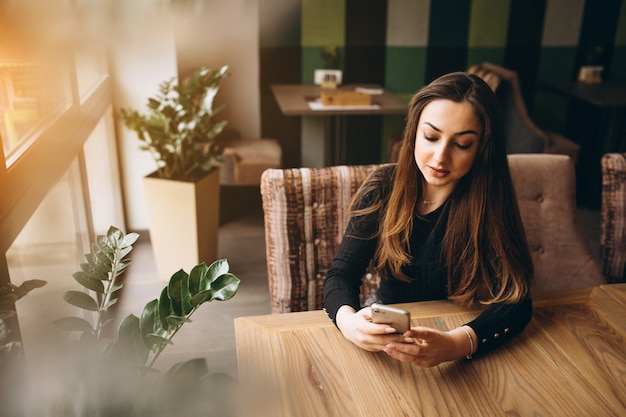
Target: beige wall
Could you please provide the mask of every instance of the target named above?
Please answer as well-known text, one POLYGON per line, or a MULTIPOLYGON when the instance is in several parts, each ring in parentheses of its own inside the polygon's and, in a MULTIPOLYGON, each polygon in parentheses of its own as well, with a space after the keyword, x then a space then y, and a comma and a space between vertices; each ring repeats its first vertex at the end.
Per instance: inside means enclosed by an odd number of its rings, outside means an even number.
POLYGON ((222 115, 229 123, 229 127, 235 128, 245 137, 260 138, 259 45, 258 0, 223 0, 205 2, 202 12, 179 20, 176 29, 176 51, 179 75, 184 77, 196 68, 204 65, 214 69, 229 64, 230 76, 221 81, 221 89, 215 101, 219 104, 226 104, 222 115))
MULTIPOLYGON (((229 126, 238 130, 246 137, 258 138, 260 134, 258 19, 258 0, 220 0, 200 3, 199 9, 183 10, 152 21, 144 19, 138 22, 132 36, 119 41, 117 47, 112 48, 111 65, 115 96, 115 109, 131 106, 137 109, 143 109, 148 98, 156 93, 158 83, 178 74, 182 79, 194 69, 202 65, 214 68, 229 64, 231 75, 222 81, 216 102, 227 106, 221 115, 229 122, 229 126)), ((138 141, 135 135, 118 123, 120 158, 128 230, 145 230, 149 228, 142 183, 142 178, 156 168, 150 156, 145 152, 138 150, 138 141)))
MULTIPOLYGON (((144 110, 148 98, 156 94, 160 82, 176 76, 176 58, 172 31, 152 31, 134 39, 129 38, 112 49, 110 63, 114 94, 114 106, 116 111, 123 107, 130 107, 140 110, 144 110)), ((138 149, 139 143, 135 133, 125 128, 121 122, 117 121, 119 160, 126 218, 126 230, 145 230, 149 228, 142 181, 143 177, 156 169, 156 165, 149 154, 138 149)))

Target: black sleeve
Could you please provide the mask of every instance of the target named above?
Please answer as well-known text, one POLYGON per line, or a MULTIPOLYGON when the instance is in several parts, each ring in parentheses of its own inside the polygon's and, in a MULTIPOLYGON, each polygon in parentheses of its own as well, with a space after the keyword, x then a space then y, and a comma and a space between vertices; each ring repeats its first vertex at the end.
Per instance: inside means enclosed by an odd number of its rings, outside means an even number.
MULTIPOLYGON (((324 308, 332 321, 336 323, 336 314, 339 308, 344 305, 348 305, 359 311, 361 306, 359 297, 362 279, 375 253, 377 242, 377 235, 379 224, 379 211, 364 216, 352 217, 349 221, 336 255, 324 281, 324 308)), ((372 175, 367 181, 374 181, 377 186, 370 193, 359 196, 354 206, 358 209, 369 206, 374 203, 383 199, 389 190, 390 178, 394 171, 383 168, 372 175)))
POLYGON ((521 332, 525 328, 532 318, 532 299, 529 297, 516 304, 494 304, 481 313, 478 317, 466 324, 473 329, 477 336, 478 345, 475 354, 482 354, 492 350, 508 341, 521 332))
POLYGON ((335 258, 324 282, 324 307, 331 320, 335 323, 337 310, 344 305, 352 306, 355 310, 360 310, 360 288, 363 276, 375 252, 376 240, 358 233, 366 229, 362 223, 358 228, 354 223, 358 221, 353 218, 349 223, 335 258))

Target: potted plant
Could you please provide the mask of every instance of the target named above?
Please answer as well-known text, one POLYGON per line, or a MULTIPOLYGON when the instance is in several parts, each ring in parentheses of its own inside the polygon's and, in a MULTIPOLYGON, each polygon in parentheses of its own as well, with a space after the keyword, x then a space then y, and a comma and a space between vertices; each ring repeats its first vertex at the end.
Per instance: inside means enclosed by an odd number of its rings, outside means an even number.
POLYGON ((323 69, 314 69, 314 84, 320 85, 323 88, 335 88, 342 83, 342 70, 339 69, 339 63, 340 63, 338 50, 336 46, 327 46, 321 50, 320 57, 323 62, 323 69))
MULTIPOLYGON (((79 336, 65 347, 63 357, 55 358, 54 363, 39 367, 40 371, 31 378, 21 379, 10 399, 12 415, 47 416, 116 416, 120 417, 189 416, 235 416, 234 395, 238 388, 235 379, 227 374, 209 371, 205 358, 192 358, 175 364, 167 369, 159 369, 155 363, 165 348, 173 343, 173 338, 203 304, 213 301, 224 301, 234 297, 241 281, 229 271, 229 265, 226 259, 217 260, 208 266, 204 263, 194 266, 189 273, 181 269, 175 272, 157 297, 145 304, 139 316, 130 313, 120 323, 116 334, 108 330, 113 320, 111 307, 117 303, 119 291, 125 286, 120 278, 132 261, 128 257, 139 234, 133 233, 125 234, 115 227, 110 227, 106 235, 98 235, 78 272, 72 275, 83 289, 66 291, 63 296, 68 303, 79 309, 80 314, 58 318, 53 322, 56 326, 79 336), (54 381, 54 390, 46 385, 49 380, 54 381)), ((43 285, 44 281, 32 281, 6 295, 3 287, 2 298, 11 303, 31 289, 43 285)), ((6 379, 14 385, 18 374, 14 370, 6 379)), ((3 409, 8 410, 6 401, 3 409)))
POLYGON ((169 272, 182 265, 187 268, 217 257, 217 237, 219 222, 219 164, 224 148, 215 140, 227 123, 224 119, 217 122, 216 117, 224 105, 214 107, 214 100, 219 88, 220 80, 228 74, 228 67, 224 66, 216 70, 203 67, 196 70, 183 82, 179 84, 173 79, 160 83, 158 95, 148 99, 146 115, 133 109, 123 108, 119 115, 126 127, 136 132, 141 143, 139 148, 150 153, 157 165, 156 171, 144 177, 144 188, 146 195, 150 228, 150 236, 160 277, 166 279, 169 272))

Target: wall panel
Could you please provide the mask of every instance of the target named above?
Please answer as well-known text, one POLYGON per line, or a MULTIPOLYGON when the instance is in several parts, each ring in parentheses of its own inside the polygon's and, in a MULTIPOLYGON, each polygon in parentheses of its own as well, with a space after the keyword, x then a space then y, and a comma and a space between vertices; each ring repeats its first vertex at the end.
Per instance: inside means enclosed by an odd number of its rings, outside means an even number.
MULTIPOLYGON (((314 69, 323 64, 320 54, 323 47, 335 45, 339 53, 339 68, 344 69, 344 81, 356 83, 376 82, 408 101, 413 94, 426 83, 445 72, 467 69, 472 64, 489 61, 511 68, 518 72, 525 101, 531 115, 539 125, 563 133, 566 126, 567 102, 545 90, 544 82, 551 79, 574 80, 589 45, 604 44, 610 53, 605 57, 607 68, 606 79, 626 80, 626 0, 368 0, 289 0, 287 4, 301 8, 300 22, 272 20, 273 25, 284 25, 286 33, 293 33, 296 25, 301 26, 299 77, 297 82, 312 83, 314 69)), ((362 135, 380 134, 381 159, 385 159, 387 138, 400 134, 403 119, 398 117, 382 118, 382 127, 364 117, 355 122, 370 127, 362 129, 349 124, 351 146, 372 146, 376 142, 363 142, 362 135)), ((262 76, 263 82, 279 82, 279 74, 287 75, 282 82, 293 82, 292 71, 287 74, 265 59, 261 66, 262 75, 271 67, 274 77, 262 76)), ((295 65, 293 58, 280 59, 281 49, 270 55, 283 64, 295 65)), ((287 20, 293 18, 294 14, 276 10, 287 20)), ((261 16, 266 5, 264 0, 260 4, 261 16)), ((271 47, 261 36, 262 47, 271 47)), ((273 8, 280 1, 272 0, 273 8)), ((362 158, 375 158, 368 154, 362 158)))

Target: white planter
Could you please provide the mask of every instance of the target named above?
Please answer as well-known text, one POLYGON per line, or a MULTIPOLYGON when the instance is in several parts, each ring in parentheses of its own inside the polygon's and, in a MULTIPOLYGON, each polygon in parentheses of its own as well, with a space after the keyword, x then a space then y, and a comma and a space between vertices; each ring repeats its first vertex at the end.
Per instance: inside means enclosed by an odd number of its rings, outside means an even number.
POLYGON ((144 188, 148 210, 150 230, 150 238, 160 279, 169 281, 170 277, 181 268, 188 273, 194 266, 203 262, 209 265, 217 258, 218 244, 220 177, 219 168, 214 168, 204 177, 196 182, 177 181, 157 178, 152 174, 144 178, 144 188))

